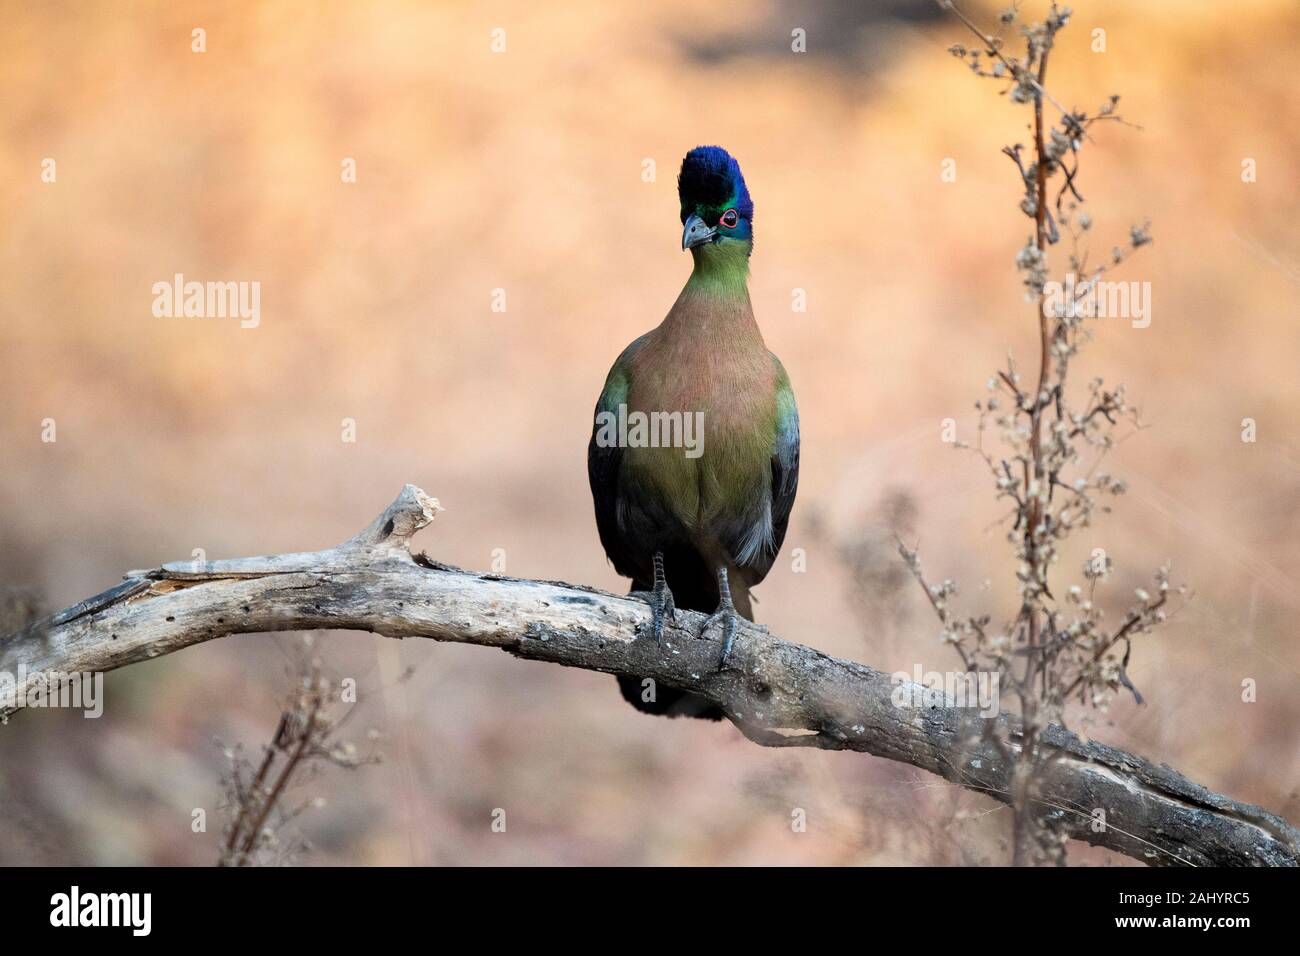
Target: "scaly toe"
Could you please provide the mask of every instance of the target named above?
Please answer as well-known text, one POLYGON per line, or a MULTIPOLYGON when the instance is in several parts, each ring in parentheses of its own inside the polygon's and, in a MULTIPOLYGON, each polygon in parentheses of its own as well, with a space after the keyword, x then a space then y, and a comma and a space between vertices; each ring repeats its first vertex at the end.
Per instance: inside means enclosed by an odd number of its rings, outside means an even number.
POLYGON ((719 661, 719 670, 725 668, 731 655, 739 618, 733 607, 723 606, 708 617, 698 632, 698 637, 703 639, 710 628, 715 624, 721 622, 723 626, 722 639, 722 648, 719 661))
POLYGON ((724 618, 723 610, 719 610, 710 615, 705 621, 698 631, 697 637, 703 639, 710 628, 724 618))
POLYGON ((726 668, 730 658, 737 629, 737 616, 734 611, 726 618, 724 633, 723 644, 717 669, 722 670, 726 668))
POLYGON ((665 627, 667 623, 675 623, 676 615, 675 601, 670 590, 664 588, 662 594, 657 597, 652 593, 649 598, 652 609, 652 632, 656 643, 662 644, 665 627))

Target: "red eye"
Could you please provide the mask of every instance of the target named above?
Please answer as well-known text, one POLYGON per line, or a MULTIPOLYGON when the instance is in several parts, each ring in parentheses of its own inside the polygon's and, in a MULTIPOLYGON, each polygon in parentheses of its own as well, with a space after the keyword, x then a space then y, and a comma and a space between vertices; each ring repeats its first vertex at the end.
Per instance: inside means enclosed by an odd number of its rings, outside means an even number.
POLYGON ((738 219, 738 215, 735 209, 727 209, 722 215, 720 219, 720 224, 728 228, 733 228, 737 225, 738 219))

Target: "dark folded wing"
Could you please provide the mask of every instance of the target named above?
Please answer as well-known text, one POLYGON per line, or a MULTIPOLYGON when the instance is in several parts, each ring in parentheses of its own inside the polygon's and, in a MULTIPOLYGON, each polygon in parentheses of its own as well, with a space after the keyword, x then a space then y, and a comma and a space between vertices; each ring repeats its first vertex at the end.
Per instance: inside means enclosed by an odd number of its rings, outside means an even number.
POLYGON ((636 577, 636 566, 644 562, 629 552, 618 518, 619 475, 623 451, 616 441, 610 441, 610 431, 601 431, 611 419, 615 424, 613 434, 617 434, 616 425, 619 406, 626 403, 630 379, 629 359, 641 346, 646 337, 642 336, 629 345, 613 364, 593 414, 593 426, 588 448, 588 473, 598 531, 604 550, 618 572, 627 577, 636 577))

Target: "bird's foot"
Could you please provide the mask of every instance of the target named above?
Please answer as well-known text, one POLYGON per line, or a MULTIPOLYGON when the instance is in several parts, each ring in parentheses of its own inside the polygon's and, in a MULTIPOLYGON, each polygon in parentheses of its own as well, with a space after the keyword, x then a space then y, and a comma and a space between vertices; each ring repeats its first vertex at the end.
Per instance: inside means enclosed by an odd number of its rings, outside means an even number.
POLYGON ((664 586, 661 592, 652 595, 652 626, 652 632, 657 644, 662 644, 665 624, 671 622, 675 623, 676 611, 674 599, 671 590, 664 586))
POLYGON ((656 643, 662 644, 665 626, 676 621, 676 608, 672 592, 665 585, 661 590, 633 592, 633 596, 640 597, 648 603, 652 611, 652 616, 650 628, 656 643))
POLYGON ((704 637, 705 633, 712 625, 721 622, 723 626, 722 650, 720 655, 718 669, 725 669, 729 661, 738 624, 739 616, 729 599, 724 599, 719 605, 718 609, 706 620, 699 633, 700 638, 704 637))

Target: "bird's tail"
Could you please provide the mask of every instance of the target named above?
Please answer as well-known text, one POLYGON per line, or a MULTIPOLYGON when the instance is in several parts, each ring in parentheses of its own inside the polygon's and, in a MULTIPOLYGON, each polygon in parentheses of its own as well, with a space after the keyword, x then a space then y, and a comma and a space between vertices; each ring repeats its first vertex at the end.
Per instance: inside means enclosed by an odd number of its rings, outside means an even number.
MULTIPOLYGON (((659 716, 721 720, 725 716, 722 710, 706 698, 686 690, 657 684, 646 686, 641 678, 618 676, 618 681, 623 697, 638 710, 659 716)), ((711 614, 717 607, 719 600, 716 578, 694 552, 666 556, 666 575, 676 608, 711 614)), ((747 584, 732 579, 730 586, 732 602, 738 614, 748 620, 753 620, 752 606, 747 584)), ((634 580, 632 591, 651 592, 653 584, 634 580)))

